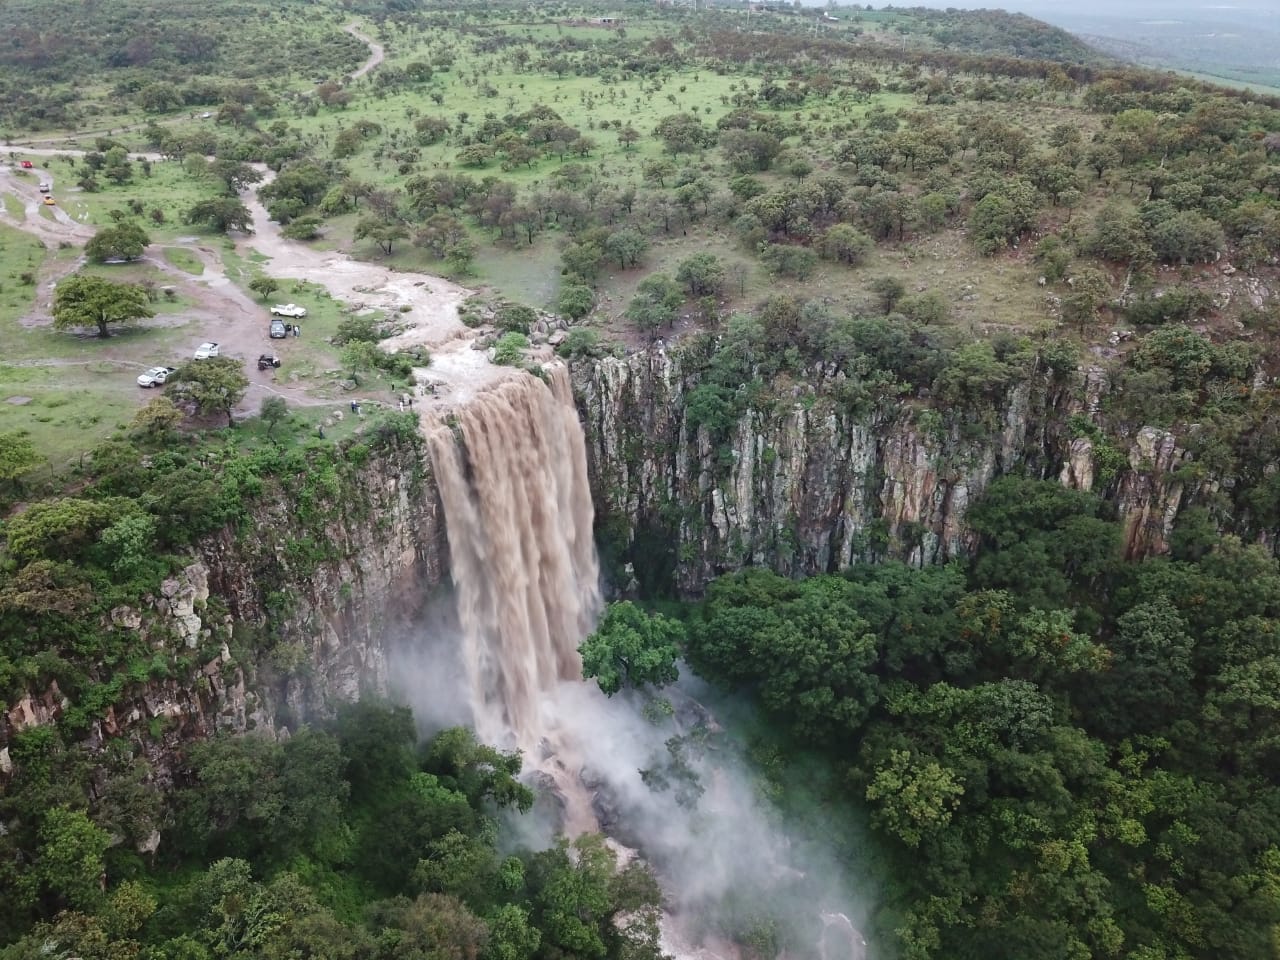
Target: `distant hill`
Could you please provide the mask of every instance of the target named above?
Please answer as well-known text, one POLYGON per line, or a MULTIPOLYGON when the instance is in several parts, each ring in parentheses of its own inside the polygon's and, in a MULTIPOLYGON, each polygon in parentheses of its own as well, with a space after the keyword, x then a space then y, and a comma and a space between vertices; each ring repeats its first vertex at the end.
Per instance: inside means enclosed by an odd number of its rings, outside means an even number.
MULTIPOLYGON (((1276 87, 1280 84, 1280 5, 1268 0, 1233 0, 1229 3, 1212 4, 1180 0, 1082 0, 1066 4, 1057 0, 999 0, 1001 5, 1069 31, 1081 43, 1119 59, 1150 67, 1190 71, 1241 82, 1276 87)), ((981 17, 990 11, 972 10, 970 16, 981 17)), ((1018 27, 1010 26, 1011 35, 1022 35, 1018 27)), ((957 4, 945 0, 947 6, 967 6, 964 0, 957 4)))
POLYGON ((915 8, 908 12, 920 20, 933 40, 946 49, 985 55, 996 55, 1055 60, 1074 63, 1100 63, 1109 57, 1066 30, 1022 13, 1012 13, 1002 10, 938 10, 915 8))

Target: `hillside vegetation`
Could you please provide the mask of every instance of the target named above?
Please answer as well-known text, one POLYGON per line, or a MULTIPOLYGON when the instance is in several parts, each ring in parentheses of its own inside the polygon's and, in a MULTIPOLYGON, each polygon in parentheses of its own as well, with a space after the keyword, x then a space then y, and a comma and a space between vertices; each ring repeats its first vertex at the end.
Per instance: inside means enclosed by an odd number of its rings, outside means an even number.
MULTIPOLYGON (((669 680, 675 654, 753 713, 744 722, 773 814, 844 855, 868 897, 860 924, 884 960, 1280 958, 1280 784, 1276 784, 1280 496, 1275 382, 1280 300, 1280 101, 1115 64, 1038 21, 987 11, 753 9, 388 2, 81 3, 16 0, 0 8, 0 128, 12 154, 79 145, 55 163, 65 227, 97 232, 82 263, 78 245, 31 240, 56 214, 7 192, 0 238, 0 341, 14 394, 0 421, 0 706, 45 696, 59 718, 6 739, 0 824, 0 959, 212 957, 658 960, 659 884, 592 836, 532 853, 498 827, 531 805, 520 760, 450 729, 421 741, 404 710, 366 705, 300 725, 288 741, 222 738, 186 745, 172 770, 152 762, 166 722, 101 740, 89 733, 147 683, 200 683, 205 663, 236 664, 284 684, 308 667, 276 634, 290 603, 280 570, 308 571, 337 558, 324 523, 366 510, 336 497, 367 464, 419 444, 415 413, 320 421, 271 397, 246 424, 232 416, 248 381, 231 357, 182 368, 160 399, 106 388, 103 373, 153 365, 189 306, 174 270, 270 297, 282 284, 223 238, 246 227, 251 190, 294 242, 458 279, 479 292, 463 313, 512 365, 548 331, 539 309, 569 321, 549 344, 576 363, 664 344, 698 360, 687 421, 712 450, 748 408, 802 406, 818 369, 841 415, 900 406, 922 431, 973 437, 1001 430, 1011 389, 1035 376, 1052 391, 1079 390, 1084 366, 1112 389, 1065 427, 1090 445, 1101 495, 1114 491, 1144 425, 1176 430, 1189 454, 1175 479, 1197 494, 1176 518, 1169 557, 1122 559, 1119 523, 1105 497, 1015 476, 997 481, 969 511, 975 555, 945 568, 868 567, 794 583, 762 570, 719 580, 662 628, 656 682, 669 680), (216 595, 197 647, 155 645, 127 624, 202 547, 254 537, 254 503, 286 489, 291 507, 279 567, 259 571, 267 622, 233 625, 216 595), (109 291, 93 332, 156 319, 130 336, 74 336, 93 313, 74 296, 109 291), (347 27, 377 38, 387 59, 354 79, 368 49, 347 27)), ((299 282, 283 289, 311 310, 297 374, 403 387, 415 363, 379 352, 384 321, 299 282)), ((762 885, 762 900, 709 905, 705 931, 734 940, 748 960, 817 955, 762 885)), ((645 635, 637 612, 620 638, 603 629, 591 649, 618 686, 645 635)))

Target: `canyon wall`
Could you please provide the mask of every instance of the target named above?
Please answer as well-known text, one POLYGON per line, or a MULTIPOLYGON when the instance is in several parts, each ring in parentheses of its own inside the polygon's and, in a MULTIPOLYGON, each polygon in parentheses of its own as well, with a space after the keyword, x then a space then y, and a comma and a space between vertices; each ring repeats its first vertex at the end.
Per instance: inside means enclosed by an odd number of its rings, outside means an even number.
POLYGON ((119 679, 115 701, 94 709, 66 698, 56 685, 17 700, 0 713, 0 784, 13 767, 8 747, 17 732, 56 721, 94 752, 115 737, 127 737, 142 747, 161 786, 169 779, 183 744, 221 730, 282 732, 305 717, 330 713, 336 703, 387 689, 389 645, 410 636, 411 627, 448 572, 448 551, 438 494, 421 441, 399 441, 354 467, 331 472, 332 481, 306 487, 267 478, 243 522, 202 540, 192 561, 136 605, 112 609, 109 628, 134 632, 149 646, 163 670, 146 677, 119 679))
POLYGON ((709 578, 750 565, 765 565, 790 576, 834 571, 857 562, 897 557, 913 564, 937 563, 966 554, 974 545, 963 520, 969 504, 998 476, 1017 470, 1086 490, 1096 488, 1114 500, 1126 523, 1126 551, 1135 557, 1165 549, 1173 520, 1190 495, 1176 473, 1186 456, 1172 433, 1143 427, 1117 451, 1126 462, 1100 468, 1088 427, 1098 424, 1107 382, 1101 369, 1092 367, 1062 378, 1043 368, 1007 391, 979 427, 971 417, 904 400, 852 412, 836 398, 842 374, 820 364, 767 401, 741 412, 727 429, 713 430, 691 415, 691 398, 706 368, 694 351, 656 350, 580 364, 574 372, 579 405, 585 423, 600 535, 616 586, 625 590, 634 575, 647 587, 673 586, 684 594, 697 594, 709 578))
MULTIPOLYGON (((1090 368, 1064 378, 1039 370, 995 402, 985 424, 911 400, 852 410, 838 401, 841 374, 819 366, 713 431, 695 418, 689 402, 704 369, 694 354, 655 350, 577 365, 574 382, 606 571, 614 586, 699 592, 711 577, 749 565, 765 565, 790 576, 837 570, 852 563, 897 558, 919 565, 965 555, 974 546, 964 518, 969 504, 999 475, 1015 470, 1106 493, 1126 519, 1126 551, 1135 556, 1164 550, 1177 512, 1213 487, 1183 483, 1186 455, 1170 432, 1144 427, 1123 444, 1094 429, 1108 385, 1100 369, 1090 368)), ((136 605, 113 608, 107 628, 133 632, 155 651, 156 668, 134 677, 117 666, 91 664, 101 703, 72 702, 54 685, 8 703, 0 714, 0 784, 13 768, 8 746, 19 731, 57 721, 68 735, 95 751, 117 736, 139 743, 161 784, 169 778, 184 743, 220 730, 281 732, 365 692, 387 690, 389 652, 397 642, 412 641, 426 605, 448 579, 449 553, 440 495, 422 437, 404 437, 318 467, 329 474, 297 484, 266 477, 242 522, 202 541, 188 563, 136 605)))

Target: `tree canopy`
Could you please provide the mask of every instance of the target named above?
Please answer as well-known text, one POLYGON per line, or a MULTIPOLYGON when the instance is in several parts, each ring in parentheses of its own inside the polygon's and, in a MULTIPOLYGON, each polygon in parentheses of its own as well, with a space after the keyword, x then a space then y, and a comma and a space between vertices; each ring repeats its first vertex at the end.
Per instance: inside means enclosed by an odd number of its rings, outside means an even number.
POLYGON ((649 615, 629 601, 611 604, 596 629, 579 648, 583 661, 584 678, 595 678, 604 694, 611 696, 626 686, 639 687, 651 685, 660 687, 678 680, 678 672, 675 662, 680 653, 679 644, 683 641, 684 631, 679 622, 669 620, 660 614, 649 615))
POLYGON ((54 326, 59 329, 95 327, 100 338, 110 337, 112 327, 122 325, 153 316, 146 290, 138 284, 116 282, 85 274, 76 274, 59 282, 56 288, 53 308, 54 326))
POLYGON ((249 381, 243 370, 242 361, 228 357, 215 357, 210 359, 192 361, 179 368, 169 379, 169 392, 175 397, 191 402, 201 415, 223 414, 227 417, 228 425, 233 423, 233 408, 243 397, 249 385, 249 381))
POLYGON ((114 227, 99 230, 86 245, 85 250, 87 256, 92 260, 100 263, 112 260, 135 260, 140 257, 151 241, 145 231, 135 223, 125 221, 114 227))

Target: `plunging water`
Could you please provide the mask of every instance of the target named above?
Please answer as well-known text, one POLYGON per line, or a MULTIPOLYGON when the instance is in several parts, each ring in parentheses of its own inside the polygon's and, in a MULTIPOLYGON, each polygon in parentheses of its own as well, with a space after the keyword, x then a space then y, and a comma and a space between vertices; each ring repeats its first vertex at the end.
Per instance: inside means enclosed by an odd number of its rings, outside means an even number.
MULTIPOLYGON (((686 810, 671 794, 653 795, 639 770, 651 759, 637 748, 645 744, 665 753, 665 734, 618 703, 608 710, 596 690, 582 684, 578 646, 593 627, 601 606, 584 438, 574 407, 567 371, 552 366, 545 382, 532 376, 515 377, 476 395, 446 422, 428 427, 429 446, 445 514, 468 694, 477 733, 484 742, 522 748, 527 765, 550 777, 563 804, 562 831, 571 836, 600 828, 592 794, 583 777, 610 789, 665 880, 697 917, 697 905, 733 887, 737 876, 761 871, 783 873, 787 845, 774 836, 752 803, 750 786, 711 788, 699 811, 686 810)), ((680 921, 668 913, 663 920, 663 947, 685 960, 737 956, 735 945, 686 938, 680 921)), ((823 917, 823 960, 835 960, 835 944, 849 941, 848 960, 861 960, 861 938, 841 913, 836 915, 849 930, 823 917)))
POLYGON ((585 443, 573 404, 567 373, 562 367, 547 368, 549 385, 531 375, 510 379, 477 396, 454 415, 453 422, 431 429, 429 445, 444 508, 459 616, 464 636, 463 655, 478 734, 490 742, 513 742, 531 756, 555 728, 554 718, 544 715, 548 699, 558 682, 582 678, 578 646, 592 628, 600 607, 598 566, 592 537, 593 509, 587 474, 585 443))

